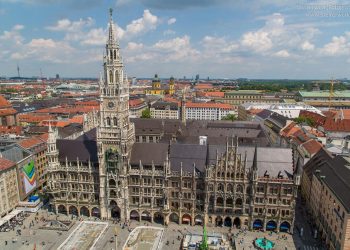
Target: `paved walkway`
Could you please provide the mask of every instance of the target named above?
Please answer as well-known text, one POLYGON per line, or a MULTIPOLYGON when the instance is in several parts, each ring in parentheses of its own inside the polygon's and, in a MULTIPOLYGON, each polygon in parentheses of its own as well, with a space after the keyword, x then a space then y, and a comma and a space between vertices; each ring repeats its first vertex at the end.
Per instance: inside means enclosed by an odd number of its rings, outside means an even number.
MULTIPOLYGON (((38 229, 44 224, 40 220, 41 217, 52 219, 56 219, 56 215, 50 214, 40 209, 38 215, 32 213, 24 222, 25 230, 22 226, 18 226, 15 231, 5 232, 0 232, 0 250, 25 249, 33 249, 36 245, 36 250, 47 249, 56 249, 67 239, 69 235, 77 226, 79 222, 78 218, 73 218, 74 224, 70 230, 61 232, 53 230, 38 229), (40 219, 34 223, 34 227, 29 228, 29 222, 34 221, 36 216, 40 219), (22 232, 22 236, 16 236, 16 230, 21 228, 22 232), (13 238, 17 241, 12 243, 13 238), (45 245, 41 244, 45 241, 45 245), (7 240, 7 245, 4 244, 7 240)), ((243 244, 238 245, 238 249, 252 249, 252 241, 257 237, 266 237, 273 240, 277 244, 275 249, 281 250, 290 249, 297 249, 301 246, 301 249, 316 249, 312 240, 305 238, 310 236, 304 236, 305 239, 300 239, 296 229, 294 235, 287 234, 287 240, 277 238, 282 235, 273 233, 271 237, 267 232, 248 232, 245 234, 241 231, 237 229, 230 229, 226 227, 207 227, 207 233, 221 233, 225 235, 237 235, 238 242, 244 238, 243 244)), ((96 244, 96 249, 105 249, 107 250, 116 249, 115 242, 115 230, 117 230, 118 236, 117 240, 118 246, 118 250, 122 249, 131 231, 138 226, 153 226, 162 227, 164 226, 155 223, 131 221, 126 227, 119 223, 108 222, 107 228, 101 235, 96 244)), ((163 238, 160 249, 175 250, 179 250, 182 236, 188 233, 202 233, 202 227, 198 226, 188 226, 171 223, 168 227, 164 227, 163 238)), ((71 216, 59 215, 58 220, 71 220, 71 216)))

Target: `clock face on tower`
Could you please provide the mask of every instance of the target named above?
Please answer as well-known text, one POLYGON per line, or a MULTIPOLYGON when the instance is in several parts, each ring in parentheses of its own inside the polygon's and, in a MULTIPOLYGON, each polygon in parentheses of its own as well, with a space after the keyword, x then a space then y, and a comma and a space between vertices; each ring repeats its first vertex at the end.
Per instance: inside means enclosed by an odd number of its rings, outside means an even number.
POLYGON ((108 108, 113 108, 115 104, 114 105, 114 101, 113 103, 112 101, 108 103, 108 108))

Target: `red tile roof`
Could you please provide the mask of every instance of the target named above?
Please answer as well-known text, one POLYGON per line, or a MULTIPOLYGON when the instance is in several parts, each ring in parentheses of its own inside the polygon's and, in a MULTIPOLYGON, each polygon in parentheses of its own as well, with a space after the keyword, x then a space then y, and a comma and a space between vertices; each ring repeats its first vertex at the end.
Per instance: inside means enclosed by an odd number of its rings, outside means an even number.
POLYGON ((94 106, 99 107, 99 102, 95 100, 91 100, 89 101, 79 101, 75 103, 75 105, 80 106, 94 106))
POLYGON ((264 110, 262 109, 250 109, 250 111, 249 109, 247 113, 252 114, 250 115, 255 115, 261 112, 262 111, 264 110))
POLYGON ((79 115, 75 116, 69 119, 69 121, 70 123, 74 123, 83 124, 84 120, 84 116, 82 115, 79 115))
POLYGON ((320 126, 321 125, 325 122, 326 119, 327 118, 319 114, 312 112, 304 110, 301 110, 299 116, 299 117, 310 118, 314 121, 315 121, 316 126, 320 126))
POLYGON ((350 132, 350 121, 349 119, 345 120, 338 120, 330 119, 331 118, 327 119, 323 125, 323 127, 326 131, 337 132, 350 132))
POLYGON ((44 114, 28 113, 24 113, 26 114, 22 114, 18 115, 18 118, 19 122, 36 123, 40 123, 42 121, 46 120, 50 120, 55 119, 55 117, 51 115, 44 114))
POLYGON ((290 124, 286 126, 280 131, 280 135, 284 137, 288 137, 298 130, 300 130, 300 129, 295 122, 291 122, 290 124))
POLYGON ((0 126, 0 134, 12 134, 21 135, 22 133, 22 127, 20 126, 0 126))
POLYGON ((6 169, 10 168, 15 165, 15 163, 11 161, 4 158, 0 157, 0 171, 6 170, 6 169))
POLYGON ((348 109, 343 109, 338 111, 342 114, 340 114, 342 119, 350 119, 350 110, 348 109))
POLYGON ((39 125, 42 126, 47 126, 51 125, 53 127, 65 127, 72 123, 68 120, 43 120, 45 121, 41 121, 39 125))
POLYGON ((301 145, 310 155, 311 156, 312 156, 318 152, 322 147, 322 145, 317 141, 313 139, 311 139, 301 145))
POLYGON ((0 110, 0 116, 4 116, 13 115, 17 113, 17 111, 15 109, 11 108, 6 108, 8 109, 4 109, 0 110))
POLYGON ((40 144, 44 142, 43 141, 36 137, 32 137, 32 138, 25 139, 20 141, 19 144, 21 146, 24 148, 28 149, 40 144))
POLYGON ((44 141, 47 142, 49 134, 47 133, 43 133, 45 134, 38 135, 39 138, 44 141))
POLYGON ((213 87, 213 85, 209 83, 200 83, 202 84, 198 84, 193 88, 198 89, 212 89, 213 87))
POLYGON ((11 107, 12 109, 12 105, 7 101, 3 95, 0 95, 0 108, 7 108, 11 107))
POLYGON ((140 106, 140 105, 144 104, 144 101, 141 99, 132 99, 134 100, 129 100, 129 106, 132 107, 140 106))
POLYGON ((205 96, 208 97, 219 97, 223 98, 224 96, 224 92, 216 91, 212 91, 214 92, 205 92, 205 96))

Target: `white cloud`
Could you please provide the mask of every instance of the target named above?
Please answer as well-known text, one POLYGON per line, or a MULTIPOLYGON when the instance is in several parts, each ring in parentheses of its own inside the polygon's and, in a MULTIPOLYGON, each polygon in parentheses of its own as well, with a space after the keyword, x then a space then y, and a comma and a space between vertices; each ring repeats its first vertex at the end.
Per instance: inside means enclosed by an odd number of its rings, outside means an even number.
POLYGON ((171 18, 167 21, 168 25, 172 25, 173 24, 177 21, 176 18, 171 18))
POLYGON ((192 47, 190 41, 190 37, 186 35, 182 37, 177 37, 173 39, 165 40, 161 40, 154 44, 153 47, 155 49, 159 52, 163 53, 166 56, 162 59, 164 60, 165 59, 166 61, 181 60, 186 58, 188 60, 192 60, 195 58, 199 55, 199 51, 193 48, 192 47))
POLYGON ((72 21, 68 19, 62 19, 58 21, 57 22, 54 26, 49 26, 45 28, 52 31, 60 31, 73 32, 77 32, 81 31, 84 27, 89 27, 93 25, 94 24, 94 20, 90 17, 89 17, 85 19, 80 18, 78 21, 72 21))
POLYGON ((164 31, 163 34, 164 35, 174 35, 176 32, 174 30, 168 29, 164 31))
POLYGON ((275 53, 274 52, 274 56, 284 58, 290 57, 290 53, 286 50, 281 50, 279 51, 275 53))
POLYGON ((21 30, 25 28, 24 27, 23 25, 16 24, 18 25, 13 26, 11 30, 9 31, 4 31, 2 35, 0 35, 0 41, 6 42, 9 43, 9 46, 14 43, 14 44, 18 45, 22 44, 22 43, 24 40, 23 36, 20 33, 21 30))
POLYGON ((40 61, 44 61, 56 63, 69 63, 71 58, 72 53, 74 50, 70 45, 65 42, 59 41, 55 41, 52 39, 47 39, 39 38, 37 39, 32 39, 28 44, 23 44, 19 50, 11 54, 11 58, 17 60, 22 60, 27 58, 40 61))
POLYGON ((349 55, 350 53, 350 34, 348 33, 347 33, 343 36, 334 36, 332 37, 332 41, 324 45, 324 47, 320 49, 321 55, 334 56, 349 55))
POLYGON ((106 40, 106 32, 101 28, 97 28, 99 29, 91 29, 85 36, 84 34, 84 38, 81 42, 81 44, 86 45, 101 45, 105 44, 106 40))
POLYGON ((305 42, 301 44, 301 49, 305 51, 311 51, 315 49, 315 45, 310 43, 309 41, 305 41, 305 42))
POLYGON ((144 45, 141 43, 129 42, 126 47, 126 50, 130 51, 134 51, 143 49, 144 45))
POLYGON ((160 22, 159 18, 151 13, 149 10, 144 10, 143 17, 132 21, 131 23, 126 26, 125 35, 125 36, 130 37, 145 33, 156 28, 160 22))
POLYGON ((257 52, 263 52, 268 50, 272 48, 273 44, 270 38, 269 37, 269 33, 268 33, 264 31, 258 31, 256 32, 249 32, 243 35, 241 42, 242 46, 257 52))

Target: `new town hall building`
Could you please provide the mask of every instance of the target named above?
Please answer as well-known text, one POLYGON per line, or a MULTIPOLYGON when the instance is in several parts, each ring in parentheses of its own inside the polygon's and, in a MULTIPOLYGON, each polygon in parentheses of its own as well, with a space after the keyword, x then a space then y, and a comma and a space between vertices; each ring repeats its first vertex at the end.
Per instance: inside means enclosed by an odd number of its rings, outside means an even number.
POLYGON ((94 216, 105 220, 118 218, 122 220, 146 220, 167 224, 171 222, 182 224, 198 224, 234 226, 259 229, 292 231, 294 223, 295 201, 300 180, 300 171, 295 171, 291 149, 270 147, 260 123, 243 122, 143 119, 129 120, 129 87, 121 58, 119 45, 115 37, 115 28, 111 17, 104 61, 104 73, 100 81, 100 112, 87 132, 74 140, 57 139, 57 132, 50 127, 48 143, 49 176, 48 187, 52 207, 56 212, 81 216, 94 216))

